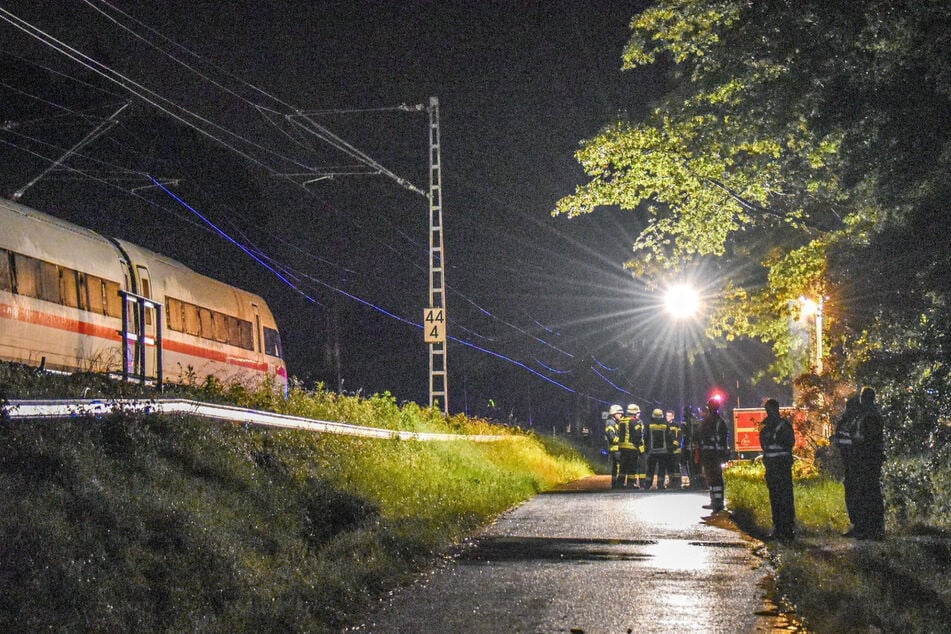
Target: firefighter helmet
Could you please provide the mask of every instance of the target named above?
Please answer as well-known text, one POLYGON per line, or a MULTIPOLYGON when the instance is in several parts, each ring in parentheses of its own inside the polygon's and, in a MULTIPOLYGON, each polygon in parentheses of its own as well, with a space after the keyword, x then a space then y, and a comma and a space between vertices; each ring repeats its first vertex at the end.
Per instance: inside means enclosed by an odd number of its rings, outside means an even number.
POLYGON ((629 404, 627 408, 627 413, 631 415, 638 414, 640 413, 640 409, 638 405, 636 404, 629 404))
POLYGON ((619 414, 623 414, 624 413, 623 408, 619 405, 615 404, 610 407, 609 411, 609 415, 619 414))
POLYGON ((658 409, 653 410, 652 415, 653 418, 662 418, 664 417, 664 413, 660 408, 656 408, 658 409))

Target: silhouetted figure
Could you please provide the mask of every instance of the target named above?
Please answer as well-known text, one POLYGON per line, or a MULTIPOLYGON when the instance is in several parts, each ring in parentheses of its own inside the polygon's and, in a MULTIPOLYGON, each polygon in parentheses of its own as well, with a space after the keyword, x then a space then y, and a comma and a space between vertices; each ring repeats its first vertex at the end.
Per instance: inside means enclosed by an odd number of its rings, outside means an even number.
POLYGON ((792 424, 788 419, 781 417, 779 403, 774 399, 768 399, 763 406, 767 414, 762 423, 759 435, 760 443, 763 450, 763 460, 765 467, 765 477, 769 494, 773 529, 768 537, 782 541, 789 541, 794 538, 795 516, 792 471, 795 436, 792 424))
POLYGON ((719 414, 720 402, 712 398, 707 404, 706 411, 699 428, 699 444, 700 462, 710 493, 710 503, 702 507, 717 512, 724 510, 725 498, 724 482, 722 472, 722 463, 729 455, 727 424, 719 414))
POLYGON ((875 401, 876 395, 874 389, 866 387, 862 390, 860 398, 860 411, 854 420, 851 432, 852 443, 851 448, 852 476, 855 491, 853 499, 854 513, 854 537, 858 539, 880 539, 884 537, 884 502, 881 487, 882 468, 884 460, 884 419, 875 401))

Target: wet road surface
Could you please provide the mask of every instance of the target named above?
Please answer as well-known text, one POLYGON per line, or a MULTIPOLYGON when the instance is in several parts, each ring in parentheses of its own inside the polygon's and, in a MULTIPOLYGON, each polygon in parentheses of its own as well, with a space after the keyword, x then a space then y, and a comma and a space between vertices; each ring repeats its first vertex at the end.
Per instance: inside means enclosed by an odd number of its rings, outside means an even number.
POLYGON ((706 493, 689 491, 611 491, 604 478, 595 476, 575 484, 570 490, 542 494, 509 512, 477 536, 473 544, 448 563, 393 593, 354 632, 561 632, 584 633, 753 632, 782 630, 785 623, 773 615, 766 597, 767 566, 752 551, 758 543, 731 529, 726 514, 711 515, 700 507, 710 501, 706 493))

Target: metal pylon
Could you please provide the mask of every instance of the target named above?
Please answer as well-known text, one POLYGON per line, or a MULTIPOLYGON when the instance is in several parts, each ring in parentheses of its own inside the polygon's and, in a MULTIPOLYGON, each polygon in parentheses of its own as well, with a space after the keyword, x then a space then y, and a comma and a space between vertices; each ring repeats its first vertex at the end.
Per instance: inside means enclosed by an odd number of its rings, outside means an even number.
MULTIPOLYGON (((429 116, 430 163, 429 176, 430 227, 429 232, 429 291, 430 307, 441 309, 445 317, 445 297, 443 225, 441 190, 441 169, 438 101, 437 97, 430 97, 428 110, 429 116)), ((431 406, 441 407, 448 416, 447 358, 446 353, 447 341, 429 344, 429 389, 431 406)))

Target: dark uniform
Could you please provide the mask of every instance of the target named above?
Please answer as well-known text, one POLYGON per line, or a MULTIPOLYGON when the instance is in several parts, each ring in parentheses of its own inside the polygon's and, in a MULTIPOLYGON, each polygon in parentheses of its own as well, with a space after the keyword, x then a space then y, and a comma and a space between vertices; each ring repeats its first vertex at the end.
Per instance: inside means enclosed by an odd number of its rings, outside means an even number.
POLYGON ((711 399, 707 405, 706 412, 700 424, 699 431, 699 444, 700 462, 710 493, 710 504, 702 507, 717 512, 723 510, 725 505, 725 494, 721 463, 729 456, 727 423, 719 416, 719 402, 711 399))
POLYGON ((682 431, 683 439, 682 467, 687 476, 689 487, 693 489, 700 489, 705 487, 699 460, 699 421, 693 414, 689 407, 685 407, 682 431))
POLYGON ((620 454, 620 477, 623 487, 633 487, 636 479, 638 464, 639 446, 640 440, 635 438, 635 426, 638 420, 628 415, 621 417, 617 424, 618 434, 618 446, 620 454))
POLYGON ((785 541, 794 539, 795 514, 792 473, 793 457, 792 451, 795 444, 795 435, 791 421, 780 416, 779 403, 771 398, 764 405, 767 415, 762 424, 759 435, 765 469, 765 477, 769 493, 773 527, 771 537, 785 541))
POLYGON ((632 442, 635 446, 637 453, 635 458, 634 481, 633 487, 638 489, 646 476, 646 465, 644 453, 644 426, 640 416, 640 407, 636 404, 629 404, 626 411, 627 415, 631 420, 631 432, 632 442))
POLYGON ((671 451, 669 447, 670 429, 662 410, 655 409, 645 431, 645 446, 647 457, 646 479, 642 484, 642 488, 647 489, 651 488, 656 472, 657 478, 657 489, 665 488, 665 479, 670 462, 671 451))
POLYGON ((860 412, 854 419, 851 431, 851 461, 852 477, 855 491, 853 499, 854 513, 854 536, 859 539, 881 539, 884 535, 884 504, 881 486, 882 468, 884 460, 884 422, 883 417, 875 402, 875 391, 870 388, 864 388, 860 397, 860 412))
POLYGON ((856 488, 852 449, 852 434, 856 419, 861 414, 861 409, 858 396, 857 395, 846 400, 845 411, 836 424, 836 428, 831 440, 838 449, 842 464, 845 495, 845 505, 851 526, 844 536, 852 536, 857 522, 855 499, 856 488))
POLYGON ((623 413, 623 409, 618 405, 612 405, 609 411, 609 415, 605 422, 605 439, 607 443, 611 466, 611 488, 620 488, 623 483, 623 476, 620 469, 620 458, 618 429, 617 425, 623 413))
POLYGON ((683 444, 682 428, 678 421, 675 420, 673 411, 668 411, 665 416, 669 426, 669 443, 668 443, 670 454, 668 458, 668 465, 669 487, 675 490, 679 490, 682 485, 682 476, 681 467, 683 444))

